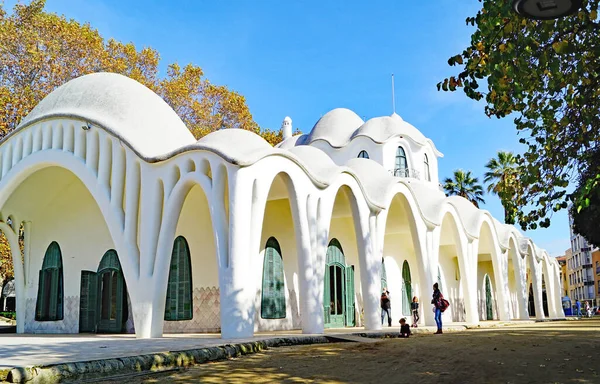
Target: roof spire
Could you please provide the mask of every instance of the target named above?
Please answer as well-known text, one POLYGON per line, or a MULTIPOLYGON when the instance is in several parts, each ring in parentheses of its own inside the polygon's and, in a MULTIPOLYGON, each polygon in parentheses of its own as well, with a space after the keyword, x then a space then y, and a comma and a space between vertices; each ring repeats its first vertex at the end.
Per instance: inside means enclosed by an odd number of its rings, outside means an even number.
POLYGON ((394 115, 396 111, 395 110, 395 92, 394 79, 394 75, 392 72, 391 76, 392 92, 392 101, 393 113, 394 115))

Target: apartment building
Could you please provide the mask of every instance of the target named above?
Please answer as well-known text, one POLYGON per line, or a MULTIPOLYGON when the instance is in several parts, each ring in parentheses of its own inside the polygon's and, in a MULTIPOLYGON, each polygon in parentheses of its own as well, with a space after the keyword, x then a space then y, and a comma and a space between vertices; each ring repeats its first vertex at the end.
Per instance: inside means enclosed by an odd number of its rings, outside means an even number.
POLYGON ((600 251, 599 249, 595 249, 592 253, 592 258, 593 268, 595 276, 595 293, 596 297, 595 304, 596 306, 600 306, 600 251))
POLYGON ((592 254, 596 249, 581 236, 573 231, 573 221, 571 216, 569 215, 571 250, 571 254, 567 256, 567 267, 569 296, 573 302, 577 299, 581 301, 589 301, 590 304, 600 301, 600 296, 598 292, 596 273, 592 259, 592 254))

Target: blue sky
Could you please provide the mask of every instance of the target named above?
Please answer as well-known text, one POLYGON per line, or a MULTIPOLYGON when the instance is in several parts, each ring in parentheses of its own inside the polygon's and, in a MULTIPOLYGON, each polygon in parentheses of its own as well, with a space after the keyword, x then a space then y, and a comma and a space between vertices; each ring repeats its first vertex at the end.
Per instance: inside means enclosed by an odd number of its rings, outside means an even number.
MULTIPOLYGON (((199 64, 212 82, 226 85, 244 95, 256 121, 263 127, 278 129, 285 115, 292 117, 294 127, 308 132, 321 115, 336 107, 350 108, 364 118, 392 114, 390 73, 396 74, 396 112, 433 140, 445 157, 440 160, 440 178, 447 176, 456 168, 470 169, 481 178, 484 172, 484 164, 499 150, 523 151, 511 119, 488 119, 483 112, 484 104, 468 100, 462 92, 441 93, 436 90, 436 83, 454 72, 446 63, 449 57, 460 52, 468 43, 473 29, 465 25, 465 18, 476 13, 481 4, 477 0, 397 1, 250 1, 150 1, 48 0, 46 9, 92 25, 105 37, 133 43, 139 48, 149 46, 158 50, 162 59, 161 69, 171 62, 199 64)), ((569 247, 569 231, 566 211, 553 215, 551 228, 526 232, 538 244, 556 257, 569 247)), ((485 208, 502 221, 503 213, 499 199, 487 194, 485 208)), ((6 1, 5 8, 11 9, 15 1, 6 1)))

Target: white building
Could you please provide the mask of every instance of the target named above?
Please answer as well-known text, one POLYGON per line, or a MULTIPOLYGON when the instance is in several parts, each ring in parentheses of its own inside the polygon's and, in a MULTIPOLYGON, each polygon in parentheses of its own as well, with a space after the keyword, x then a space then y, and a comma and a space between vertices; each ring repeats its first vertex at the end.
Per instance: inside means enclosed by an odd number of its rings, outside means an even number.
POLYGON ((326 327, 363 326, 372 331, 381 327, 379 299, 383 285, 391 291, 393 321, 408 314, 408 303, 415 294, 421 299, 421 322, 433 326, 434 320, 429 305, 432 284, 437 281, 452 307, 444 314, 444 322, 463 321, 474 324, 487 319, 529 319, 527 287, 531 286, 538 319, 542 317, 542 279, 548 293, 549 317, 562 317, 558 263, 513 227, 505 225, 460 197, 446 197, 439 189, 437 160, 442 155, 422 133, 396 115, 364 121, 349 109, 335 109, 321 118, 308 135, 291 137, 291 119, 284 120, 285 141, 275 149, 253 132, 231 129, 221 130, 196 141, 177 115, 162 99, 137 82, 120 75, 101 73, 74 79, 47 96, 0 145, 0 228, 7 236, 13 250, 18 250, 18 227, 23 224, 25 240, 24 256, 14 252, 18 332, 133 332, 139 337, 160 337, 163 333, 220 331, 223 338, 248 337, 256 331, 300 329, 307 333, 322 333, 326 327))

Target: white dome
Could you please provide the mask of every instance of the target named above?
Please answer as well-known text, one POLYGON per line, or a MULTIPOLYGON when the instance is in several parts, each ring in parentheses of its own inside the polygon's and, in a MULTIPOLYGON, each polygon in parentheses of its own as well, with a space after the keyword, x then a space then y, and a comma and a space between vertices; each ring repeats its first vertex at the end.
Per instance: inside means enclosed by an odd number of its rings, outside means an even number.
POLYGON ((345 108, 337 108, 325 114, 315 125, 308 136, 307 143, 311 143, 317 140, 322 140, 327 141, 332 147, 341 147, 348 143, 354 132, 358 128, 365 122, 354 112, 345 108))
POLYGON ((400 116, 394 113, 390 116, 377 117, 370 119, 355 132, 352 136, 352 138, 359 136, 365 136, 370 138, 377 143, 382 143, 393 137, 400 136, 407 136, 418 144, 423 145, 427 142, 427 138, 416 128, 402 119, 400 116))
POLYGON ((144 157, 151 158, 174 151, 181 147, 195 143, 195 139, 189 130, 170 106, 151 90, 138 82, 125 76, 112 73, 94 73, 74 79, 59 87, 44 98, 22 121, 20 127, 25 126, 43 119, 53 117, 79 118, 100 126, 126 141, 144 157))

